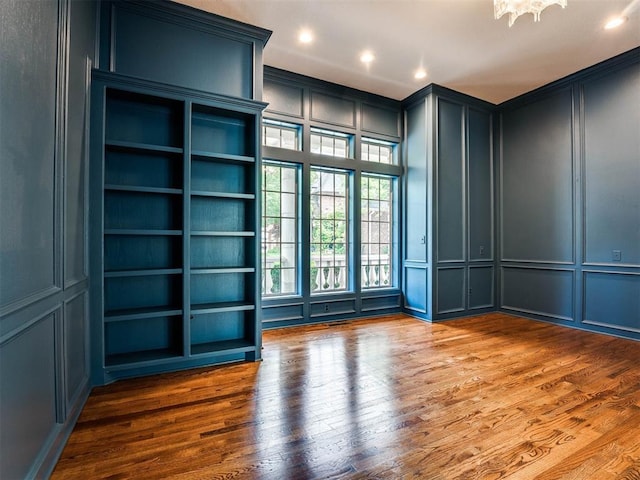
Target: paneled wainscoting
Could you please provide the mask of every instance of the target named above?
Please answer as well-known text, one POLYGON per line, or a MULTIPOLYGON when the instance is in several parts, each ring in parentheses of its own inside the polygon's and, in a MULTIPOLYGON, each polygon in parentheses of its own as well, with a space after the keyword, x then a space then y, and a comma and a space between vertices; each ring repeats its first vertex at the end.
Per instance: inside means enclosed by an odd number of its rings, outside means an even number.
POLYGON ((640 479, 640 343, 496 313, 432 324, 401 315, 264 332, 264 361, 207 368, 123 381, 94 389, 51 478, 222 479, 241 478, 286 479, 362 478, 491 479, 640 479))

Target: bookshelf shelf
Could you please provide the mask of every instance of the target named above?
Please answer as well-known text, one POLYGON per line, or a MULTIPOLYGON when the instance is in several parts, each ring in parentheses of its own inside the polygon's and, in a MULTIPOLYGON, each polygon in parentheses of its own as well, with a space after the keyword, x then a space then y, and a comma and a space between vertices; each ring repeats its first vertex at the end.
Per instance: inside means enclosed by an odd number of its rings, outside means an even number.
POLYGON ((103 109, 93 141, 97 143, 93 154, 103 160, 103 169, 96 169, 101 192, 98 203, 102 209, 99 226, 102 261, 98 279, 102 353, 100 363, 104 380, 151 372, 172 370, 193 364, 192 357, 197 357, 197 363, 236 360, 257 360, 260 354, 261 328, 257 313, 259 309, 259 272, 257 226, 259 218, 258 171, 260 164, 258 138, 262 104, 248 100, 228 102, 224 97, 192 98, 189 92, 177 91, 165 97, 157 89, 140 87, 140 80, 131 89, 121 80, 112 85, 107 78, 96 84, 103 109))

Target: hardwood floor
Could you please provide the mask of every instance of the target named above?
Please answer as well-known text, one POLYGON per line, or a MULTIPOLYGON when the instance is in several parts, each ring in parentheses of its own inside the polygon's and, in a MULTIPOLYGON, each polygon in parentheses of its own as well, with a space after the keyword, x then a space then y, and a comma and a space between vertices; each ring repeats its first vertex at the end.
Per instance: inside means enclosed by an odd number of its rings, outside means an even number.
POLYGON ((640 479, 640 343, 575 330, 501 314, 491 314, 431 325, 402 315, 373 319, 264 332, 264 361, 122 381, 93 391, 54 472, 52 479, 231 479, 420 478, 437 480, 460 479, 640 479))

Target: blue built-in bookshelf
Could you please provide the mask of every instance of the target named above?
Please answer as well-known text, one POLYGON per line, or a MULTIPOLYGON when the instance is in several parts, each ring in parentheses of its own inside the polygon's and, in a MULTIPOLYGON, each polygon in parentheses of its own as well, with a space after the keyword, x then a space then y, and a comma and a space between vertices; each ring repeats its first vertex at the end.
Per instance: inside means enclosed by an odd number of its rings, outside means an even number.
POLYGON ((259 131, 263 102, 212 95, 178 87, 171 87, 111 73, 94 72, 93 104, 103 106, 94 110, 92 153, 93 226, 94 252, 100 251, 99 272, 93 272, 94 353, 93 372, 94 382, 99 384, 125 377, 230 361, 259 359, 261 344, 259 272, 259 131))

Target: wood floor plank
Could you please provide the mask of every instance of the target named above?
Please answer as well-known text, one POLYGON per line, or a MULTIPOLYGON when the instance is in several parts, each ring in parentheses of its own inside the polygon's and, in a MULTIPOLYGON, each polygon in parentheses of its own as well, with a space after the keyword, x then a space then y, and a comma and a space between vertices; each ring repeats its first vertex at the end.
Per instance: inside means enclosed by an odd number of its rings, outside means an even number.
POLYGON ((640 479, 640 343, 496 313, 435 324, 425 323, 402 315, 268 331, 264 335, 263 362, 221 366, 122 381, 93 390, 53 474, 52 479, 297 479, 532 479, 545 480, 640 479))

